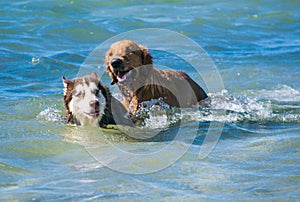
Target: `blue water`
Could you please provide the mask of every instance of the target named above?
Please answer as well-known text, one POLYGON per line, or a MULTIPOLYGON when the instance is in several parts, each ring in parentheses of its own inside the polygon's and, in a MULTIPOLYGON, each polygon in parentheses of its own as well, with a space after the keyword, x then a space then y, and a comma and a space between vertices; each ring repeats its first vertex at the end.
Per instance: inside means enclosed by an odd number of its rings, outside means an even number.
MULTIPOLYGON (((0 199, 6 201, 12 200, 23 201, 37 200, 42 201, 73 200, 77 201, 110 200, 143 200, 147 201, 162 200, 170 201, 223 200, 280 200, 297 201, 300 197, 300 21, 300 3, 296 0, 281 1, 277 0, 261 1, 257 0, 245 1, 157 1, 153 2, 119 1, 60 1, 18 1, 0 1, 0 52, 1 56, 0 75, 0 199), (174 117, 176 123, 181 118, 180 126, 172 124, 172 117, 159 116, 152 111, 145 125, 151 128, 164 128, 161 133, 162 139, 136 142, 125 138, 117 131, 105 131, 99 135, 99 130, 94 128, 78 129, 65 125, 62 117, 64 113, 62 101, 63 87, 61 80, 62 74, 71 79, 77 75, 82 63, 97 46, 112 37, 125 32, 142 28, 160 28, 175 31, 193 40, 206 51, 214 62, 222 78, 225 90, 212 94, 212 109, 202 110, 198 112, 187 111, 184 117, 174 117), (129 153, 146 154, 158 151, 172 142, 176 149, 157 160, 145 159, 130 166, 129 173, 137 168, 154 168, 158 167, 180 152, 185 153, 180 158, 159 171, 142 174, 127 174, 101 164, 102 160, 117 162, 116 166, 126 167, 129 160, 110 150, 111 144, 129 153), (198 158, 210 128, 213 134, 221 134, 216 145, 206 158, 198 158), (180 127, 185 135, 178 140, 172 141, 180 127), (103 159, 96 159, 88 152, 101 155, 103 159)), ((192 71, 171 55, 165 55, 157 51, 152 51, 155 61, 187 72, 194 76, 192 71)), ((103 82, 108 85, 110 79, 104 78, 103 82)))

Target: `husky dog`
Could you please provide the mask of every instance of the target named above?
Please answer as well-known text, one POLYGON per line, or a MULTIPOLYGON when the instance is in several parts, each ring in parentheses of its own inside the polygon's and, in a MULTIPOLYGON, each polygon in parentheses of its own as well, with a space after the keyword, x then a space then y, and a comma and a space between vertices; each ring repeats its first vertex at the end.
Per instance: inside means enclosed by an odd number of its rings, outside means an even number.
POLYGON ((63 96, 65 111, 66 109, 67 122, 71 124, 86 126, 96 126, 105 127, 110 124, 132 125, 132 121, 126 118, 127 111, 119 101, 112 96, 108 88, 101 84, 97 74, 95 72, 91 73, 93 74, 82 77, 76 78, 69 80, 62 76, 62 80, 64 85, 64 98, 63 96))

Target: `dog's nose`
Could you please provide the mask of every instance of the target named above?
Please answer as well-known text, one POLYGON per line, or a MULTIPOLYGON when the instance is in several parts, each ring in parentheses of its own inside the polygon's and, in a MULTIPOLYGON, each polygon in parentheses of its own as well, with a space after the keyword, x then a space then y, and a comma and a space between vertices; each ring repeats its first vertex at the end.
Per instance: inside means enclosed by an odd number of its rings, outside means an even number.
POLYGON ((99 101, 97 100, 91 100, 89 103, 91 107, 98 107, 99 105, 99 101))
POLYGON ((122 65, 123 61, 121 59, 117 58, 113 58, 111 61, 111 64, 113 68, 120 68, 122 65))

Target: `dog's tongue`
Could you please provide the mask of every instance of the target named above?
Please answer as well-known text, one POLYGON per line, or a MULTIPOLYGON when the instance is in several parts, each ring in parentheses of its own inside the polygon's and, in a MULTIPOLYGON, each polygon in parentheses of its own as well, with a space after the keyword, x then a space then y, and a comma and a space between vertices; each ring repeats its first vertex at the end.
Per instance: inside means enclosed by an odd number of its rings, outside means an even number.
POLYGON ((119 82, 120 82, 124 81, 127 77, 128 72, 119 72, 117 76, 119 82))

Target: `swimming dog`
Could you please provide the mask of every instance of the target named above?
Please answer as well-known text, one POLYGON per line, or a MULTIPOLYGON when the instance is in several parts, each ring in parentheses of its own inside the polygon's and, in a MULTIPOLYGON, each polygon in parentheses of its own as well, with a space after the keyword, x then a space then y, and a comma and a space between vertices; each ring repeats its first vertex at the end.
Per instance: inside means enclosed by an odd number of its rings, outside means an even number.
POLYGON ((91 75, 76 78, 69 80, 62 76, 62 80, 64 85, 64 94, 63 98, 67 122, 74 125, 91 126, 96 126, 105 127, 109 124, 132 125, 131 120, 127 119, 126 116, 127 111, 119 101, 112 96, 109 90, 106 86, 102 85, 97 75, 94 71, 91 75))
POLYGON ((164 102, 171 106, 184 108, 193 106, 205 99, 207 95, 203 89, 191 78, 185 73, 180 71, 155 69, 153 66, 152 56, 145 47, 130 40, 124 40, 116 42, 110 46, 106 53, 106 58, 105 58, 107 74, 112 78, 111 84, 117 84, 122 94, 124 107, 129 110, 130 114, 134 114, 137 109, 138 109, 141 102, 162 98, 164 102))

